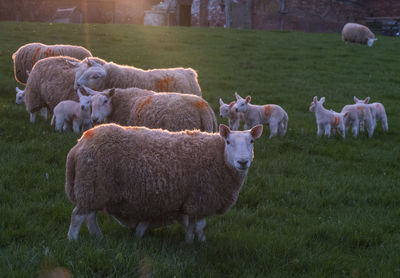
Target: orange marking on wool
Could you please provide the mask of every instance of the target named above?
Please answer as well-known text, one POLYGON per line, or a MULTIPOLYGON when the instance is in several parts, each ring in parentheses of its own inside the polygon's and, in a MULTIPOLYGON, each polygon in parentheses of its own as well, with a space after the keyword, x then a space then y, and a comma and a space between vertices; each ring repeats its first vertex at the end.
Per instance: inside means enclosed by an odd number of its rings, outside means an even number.
POLYGON ((94 129, 92 129, 94 128, 90 129, 84 132, 82 138, 86 138, 89 139, 93 137, 94 133, 94 129))
POLYGON ((40 52, 41 48, 37 48, 34 55, 32 59, 32 66, 36 63, 36 59, 40 52))
POLYGON ((50 48, 47 48, 46 51, 45 51, 42 53, 48 57, 52 56, 56 56, 55 52, 50 48))
POLYGON ((144 100, 136 109, 137 114, 140 114, 143 108, 150 103, 153 96, 150 96, 144 100))
POLYGON ((361 113, 363 117, 364 115, 364 107, 362 106, 358 106, 357 108, 361 113))
POLYGON ((169 83, 173 80, 172 79, 171 77, 167 77, 167 78, 161 80, 156 83, 156 88, 161 92, 166 92, 168 91, 168 87, 169 83))
POLYGON ((382 108, 380 104, 376 104, 376 108, 380 111, 382 111, 382 108))
POLYGON ((264 112, 265 116, 270 117, 271 113, 271 106, 269 105, 265 105, 264 108, 264 112))
POLYGON ((196 135, 195 134, 195 132, 190 130, 187 130, 185 131, 187 135, 192 136, 196 135))
POLYGON ((338 126, 338 125, 340 122, 340 117, 338 116, 334 116, 334 119, 333 126, 336 126, 334 127, 338 126))
POLYGON ((136 126, 124 126, 123 128, 126 130, 131 130, 132 129, 136 131, 140 130, 140 128, 136 126))
POLYGON ((207 107, 208 106, 206 102, 203 100, 198 100, 200 101, 195 101, 193 104, 194 106, 200 109, 203 109, 207 107))

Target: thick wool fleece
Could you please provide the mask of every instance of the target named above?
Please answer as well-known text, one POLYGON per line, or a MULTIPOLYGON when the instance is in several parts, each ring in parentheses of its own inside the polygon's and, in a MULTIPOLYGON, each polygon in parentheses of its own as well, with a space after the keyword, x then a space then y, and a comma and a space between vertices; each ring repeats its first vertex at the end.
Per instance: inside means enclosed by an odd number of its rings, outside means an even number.
POLYGON ((172 131, 189 130, 198 129, 202 131, 213 132, 217 131, 217 122, 214 112, 207 102, 199 96, 176 93, 156 93, 151 91, 135 88, 130 88, 126 89, 116 89, 113 97, 111 98, 112 112, 106 121, 123 125, 128 125, 145 126, 151 128, 160 128, 172 131))
POLYGON ((30 43, 20 47, 12 56, 14 64, 14 72, 15 78, 19 83, 24 84, 27 82, 28 76, 26 70, 31 71, 36 62, 40 60, 48 57, 57 56, 67 56, 75 58, 79 60, 83 60, 84 58, 92 56, 91 52, 83 47, 79 46, 69 45, 47 45, 40 43, 30 43))
POLYGON ((368 38, 375 38, 375 36, 368 27, 359 24, 353 23, 348 23, 343 27, 342 34, 342 40, 351 42, 363 44, 367 44, 368 40, 368 38))
POLYGON ((76 207, 79 214, 105 209, 124 225, 134 227, 139 222, 143 221, 150 222, 154 227, 169 223, 185 215, 199 219, 216 214, 225 214, 236 202, 248 171, 241 173, 226 162, 224 153, 225 147, 225 141, 220 135, 195 131, 172 132, 141 127, 123 127, 112 123, 95 127, 85 132, 78 142, 69 152, 66 163, 66 181, 65 188, 67 196, 76 207))
POLYGON ((79 103, 79 98, 74 88, 74 83, 75 75, 74 66, 67 62, 70 61, 80 62, 78 60, 70 57, 59 56, 57 57, 52 57, 41 60, 35 64, 29 76, 25 89, 25 99, 26 109, 29 114, 37 111, 46 106, 51 111, 53 111, 54 107, 60 102, 64 100, 73 100, 79 103))

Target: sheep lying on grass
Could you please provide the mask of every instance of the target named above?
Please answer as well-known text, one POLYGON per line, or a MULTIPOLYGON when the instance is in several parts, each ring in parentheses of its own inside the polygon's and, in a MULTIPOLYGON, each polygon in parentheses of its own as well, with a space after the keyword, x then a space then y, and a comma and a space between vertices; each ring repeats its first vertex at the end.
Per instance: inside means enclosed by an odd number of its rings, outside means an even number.
MULTIPOLYGON (((359 100, 358 98, 354 96, 354 100, 356 104, 366 104, 370 109, 373 120, 375 122, 375 126, 378 121, 381 121, 382 127, 384 131, 388 131, 388 125, 386 112, 384 107, 382 103, 376 102, 369 104, 370 98, 371 97, 367 97, 367 98, 363 100, 359 100)), ((360 122, 360 130, 363 131, 364 129, 364 121, 360 122)))
POLYGON ((30 72, 36 62, 40 60, 48 57, 57 56, 67 56, 75 58, 81 60, 87 57, 91 57, 92 55, 89 50, 85 49, 84 47, 71 45, 47 45, 40 43, 30 43, 20 47, 12 56, 14 64, 14 69, 15 79, 22 84, 26 83, 28 79, 28 75, 27 72, 30 72))
POLYGON ((242 112, 237 112, 235 108, 233 107, 236 102, 232 101, 229 105, 224 103, 222 99, 220 97, 219 101, 220 105, 220 110, 219 108, 221 118, 227 118, 228 120, 229 126, 231 130, 238 130, 240 125, 240 121, 242 121, 244 117, 242 112))
POLYGON ((37 62, 33 68, 29 76, 25 89, 25 103, 27 112, 30 113, 30 119, 32 123, 35 122, 37 111, 43 108, 47 108, 52 112, 55 106, 60 102, 64 100, 70 100, 79 101, 78 96, 74 88, 75 69, 69 62, 79 62, 79 60, 69 57, 59 56, 57 57, 51 57, 43 59, 37 62))
POLYGON ((245 124, 244 125, 244 129, 250 128, 258 124, 268 124, 270 128, 270 134, 269 138, 271 138, 279 133, 282 136, 284 136, 287 130, 288 116, 284 109, 278 105, 273 104, 261 105, 254 105, 250 104, 251 98, 252 97, 248 96, 244 99, 235 92, 235 94, 237 101, 235 105, 233 106, 236 112, 242 112, 245 124))
POLYGON ((346 23, 342 30, 342 40, 346 42, 351 42, 363 44, 368 44, 369 47, 373 47, 372 46, 375 40, 377 40, 374 35, 369 28, 363 25, 355 23, 346 23))
POLYGON ((220 125, 219 134, 194 131, 168 132, 170 131, 140 127, 124 127, 113 124, 106 124, 87 130, 68 154, 66 164, 66 179, 65 188, 68 198, 75 206, 72 212, 68 236, 69 240, 77 240, 81 224, 86 221, 90 234, 102 236, 97 223, 97 212, 104 209, 121 223, 132 228, 136 228, 140 235, 154 223, 158 225, 176 220, 184 219, 187 243, 193 241, 195 231, 199 240, 204 241, 205 218, 217 214, 224 214, 236 203, 253 157, 253 141, 262 135, 262 124, 245 131, 232 131, 226 126, 220 125))
MULTIPOLYGON (((16 89, 16 103, 17 105, 25 103, 25 91, 20 89, 17 86, 16 89)), ((41 115, 42 118, 46 120, 47 120, 47 108, 45 107, 40 109, 41 115)))
POLYGON ((90 109, 91 101, 90 96, 83 96, 78 88, 79 102, 80 103, 70 100, 61 101, 54 109, 54 113, 51 121, 51 125, 55 124, 55 129, 60 132, 63 131, 69 131, 71 128, 71 122, 72 124, 72 130, 76 133, 87 130, 87 129, 91 128, 91 120, 90 109))
POLYGON ((347 117, 345 119, 345 126, 347 130, 351 125, 353 136, 357 137, 358 135, 360 123, 362 123, 362 127, 366 123, 368 133, 368 137, 371 138, 373 135, 376 124, 373 118, 372 113, 370 107, 363 103, 356 103, 358 104, 346 105, 343 107, 341 112, 342 114, 347 113, 347 117))
POLYGON ((75 89, 79 86, 86 86, 92 89, 100 91, 105 89, 114 88, 126 88, 135 87, 160 92, 175 92, 187 94, 192 94, 201 96, 201 90, 198 83, 196 71, 190 68, 176 68, 162 69, 144 70, 129 66, 118 65, 112 62, 108 63, 98 58, 88 58, 76 65, 75 89), (97 60, 101 60, 100 64, 97 60))
POLYGON ((140 125, 152 128, 160 128, 172 131, 178 131, 188 129, 197 129, 202 131, 213 132, 217 131, 217 124, 215 115, 212 109, 206 101, 200 97, 193 95, 188 95, 177 93, 158 93, 137 88, 119 89, 109 89, 102 92, 101 93, 84 87, 87 93, 92 95, 92 112, 91 117, 93 124, 105 122, 111 122, 123 125, 140 125))
POLYGON ((309 112, 314 112, 315 114, 317 126, 317 135, 320 136, 324 133, 329 138, 331 134, 331 131, 335 132, 337 130, 342 137, 345 138, 345 118, 347 117, 347 113, 341 114, 336 112, 332 110, 328 110, 323 107, 323 103, 325 102, 325 97, 321 97, 319 102, 317 96, 315 96, 309 108, 309 112))

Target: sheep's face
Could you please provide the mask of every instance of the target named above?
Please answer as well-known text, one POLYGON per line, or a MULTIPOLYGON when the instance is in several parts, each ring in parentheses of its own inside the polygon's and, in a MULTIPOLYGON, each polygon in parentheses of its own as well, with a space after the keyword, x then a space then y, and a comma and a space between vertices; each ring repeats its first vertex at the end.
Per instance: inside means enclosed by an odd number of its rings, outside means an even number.
POLYGON ((79 66, 76 70, 74 87, 76 88, 85 86, 90 88, 94 90, 101 90, 103 87, 106 75, 106 70, 100 65, 94 65, 96 66, 87 67, 85 71, 82 69, 86 66, 79 66))
POLYGON ((311 102, 309 109, 310 112, 315 112, 315 110, 316 102, 312 101, 314 102, 311 102))
POLYGON ((24 90, 20 90, 17 86, 16 90, 17 94, 16 92, 16 104, 20 104, 24 103, 24 98, 25 94, 24 90))
POLYGON ((374 42, 378 39, 376 38, 368 38, 367 46, 368 45, 370 47, 372 47, 374 42))
POLYGON ((241 172, 247 171, 254 157, 253 152, 253 146, 254 140, 260 137, 262 133, 263 127, 262 125, 258 125, 254 127, 250 130, 240 131, 231 131, 226 125, 220 124, 220 133, 221 137, 225 140, 225 154, 226 162, 230 165, 234 167, 241 172))
POLYGON ((248 104, 250 103, 251 99, 250 95, 249 97, 248 95, 245 99, 239 96, 237 92, 235 92, 235 95, 237 100, 235 105, 234 106, 235 111, 237 112, 241 112, 245 113, 246 112, 248 108, 248 104))
POLYGON ((230 108, 229 105, 225 104, 221 105, 220 106, 220 110, 219 108, 220 113, 220 117, 223 118, 227 118, 229 115, 230 108))
POLYGON ((114 89, 112 89, 105 93, 100 93, 91 96, 91 109, 92 107, 91 118, 93 124, 98 124, 104 122, 107 117, 111 114, 112 110, 112 108, 111 99, 114 93, 114 89))
POLYGON ((91 103, 91 97, 89 96, 81 96, 79 99, 79 103, 82 111, 88 112, 90 111, 91 103))
POLYGON ((324 102, 325 102, 325 97, 320 97, 322 98, 318 101, 317 97, 316 95, 313 99, 313 100, 310 105, 309 110, 311 112, 315 112, 317 106, 320 105, 318 106, 322 107, 324 102))

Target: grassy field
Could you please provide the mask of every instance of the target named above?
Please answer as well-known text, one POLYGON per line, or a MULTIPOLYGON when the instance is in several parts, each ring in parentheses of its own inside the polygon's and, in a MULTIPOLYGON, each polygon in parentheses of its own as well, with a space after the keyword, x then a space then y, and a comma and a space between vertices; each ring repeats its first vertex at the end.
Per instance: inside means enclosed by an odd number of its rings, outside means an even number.
POLYGON ((0 27, 0 181, 0 277, 37 277, 47 270, 62 266, 76 277, 158 277, 400 277, 400 110, 399 39, 380 36, 373 48, 357 45, 345 45, 338 34, 322 34, 189 28, 162 28, 126 25, 61 25, 1 22, 0 27), (20 45, 36 41, 50 44, 59 43, 84 45, 96 56, 122 64, 134 65, 141 68, 191 67, 197 70, 204 97, 218 114, 220 96, 226 102, 234 99, 234 90, 243 96, 250 94, 254 104, 274 103, 281 105, 289 114, 289 128, 286 137, 268 140, 268 127, 255 146, 255 158, 237 204, 225 215, 209 217, 206 244, 187 245, 184 240, 184 230, 177 224, 151 231, 138 241, 132 232, 120 226, 107 215, 100 213, 99 220, 105 239, 92 238, 83 226, 78 243, 67 241, 67 234, 72 207, 64 192, 65 161, 68 151, 76 142, 78 135, 56 133, 46 121, 39 119, 32 125, 24 107, 15 105, 15 81, 13 75, 11 55, 20 45), (364 133, 358 138, 317 138, 315 116, 307 110, 313 96, 326 96, 325 108, 337 110, 353 102, 353 96, 381 102, 385 105, 389 121, 389 133, 383 133, 380 124, 371 140, 364 133))

